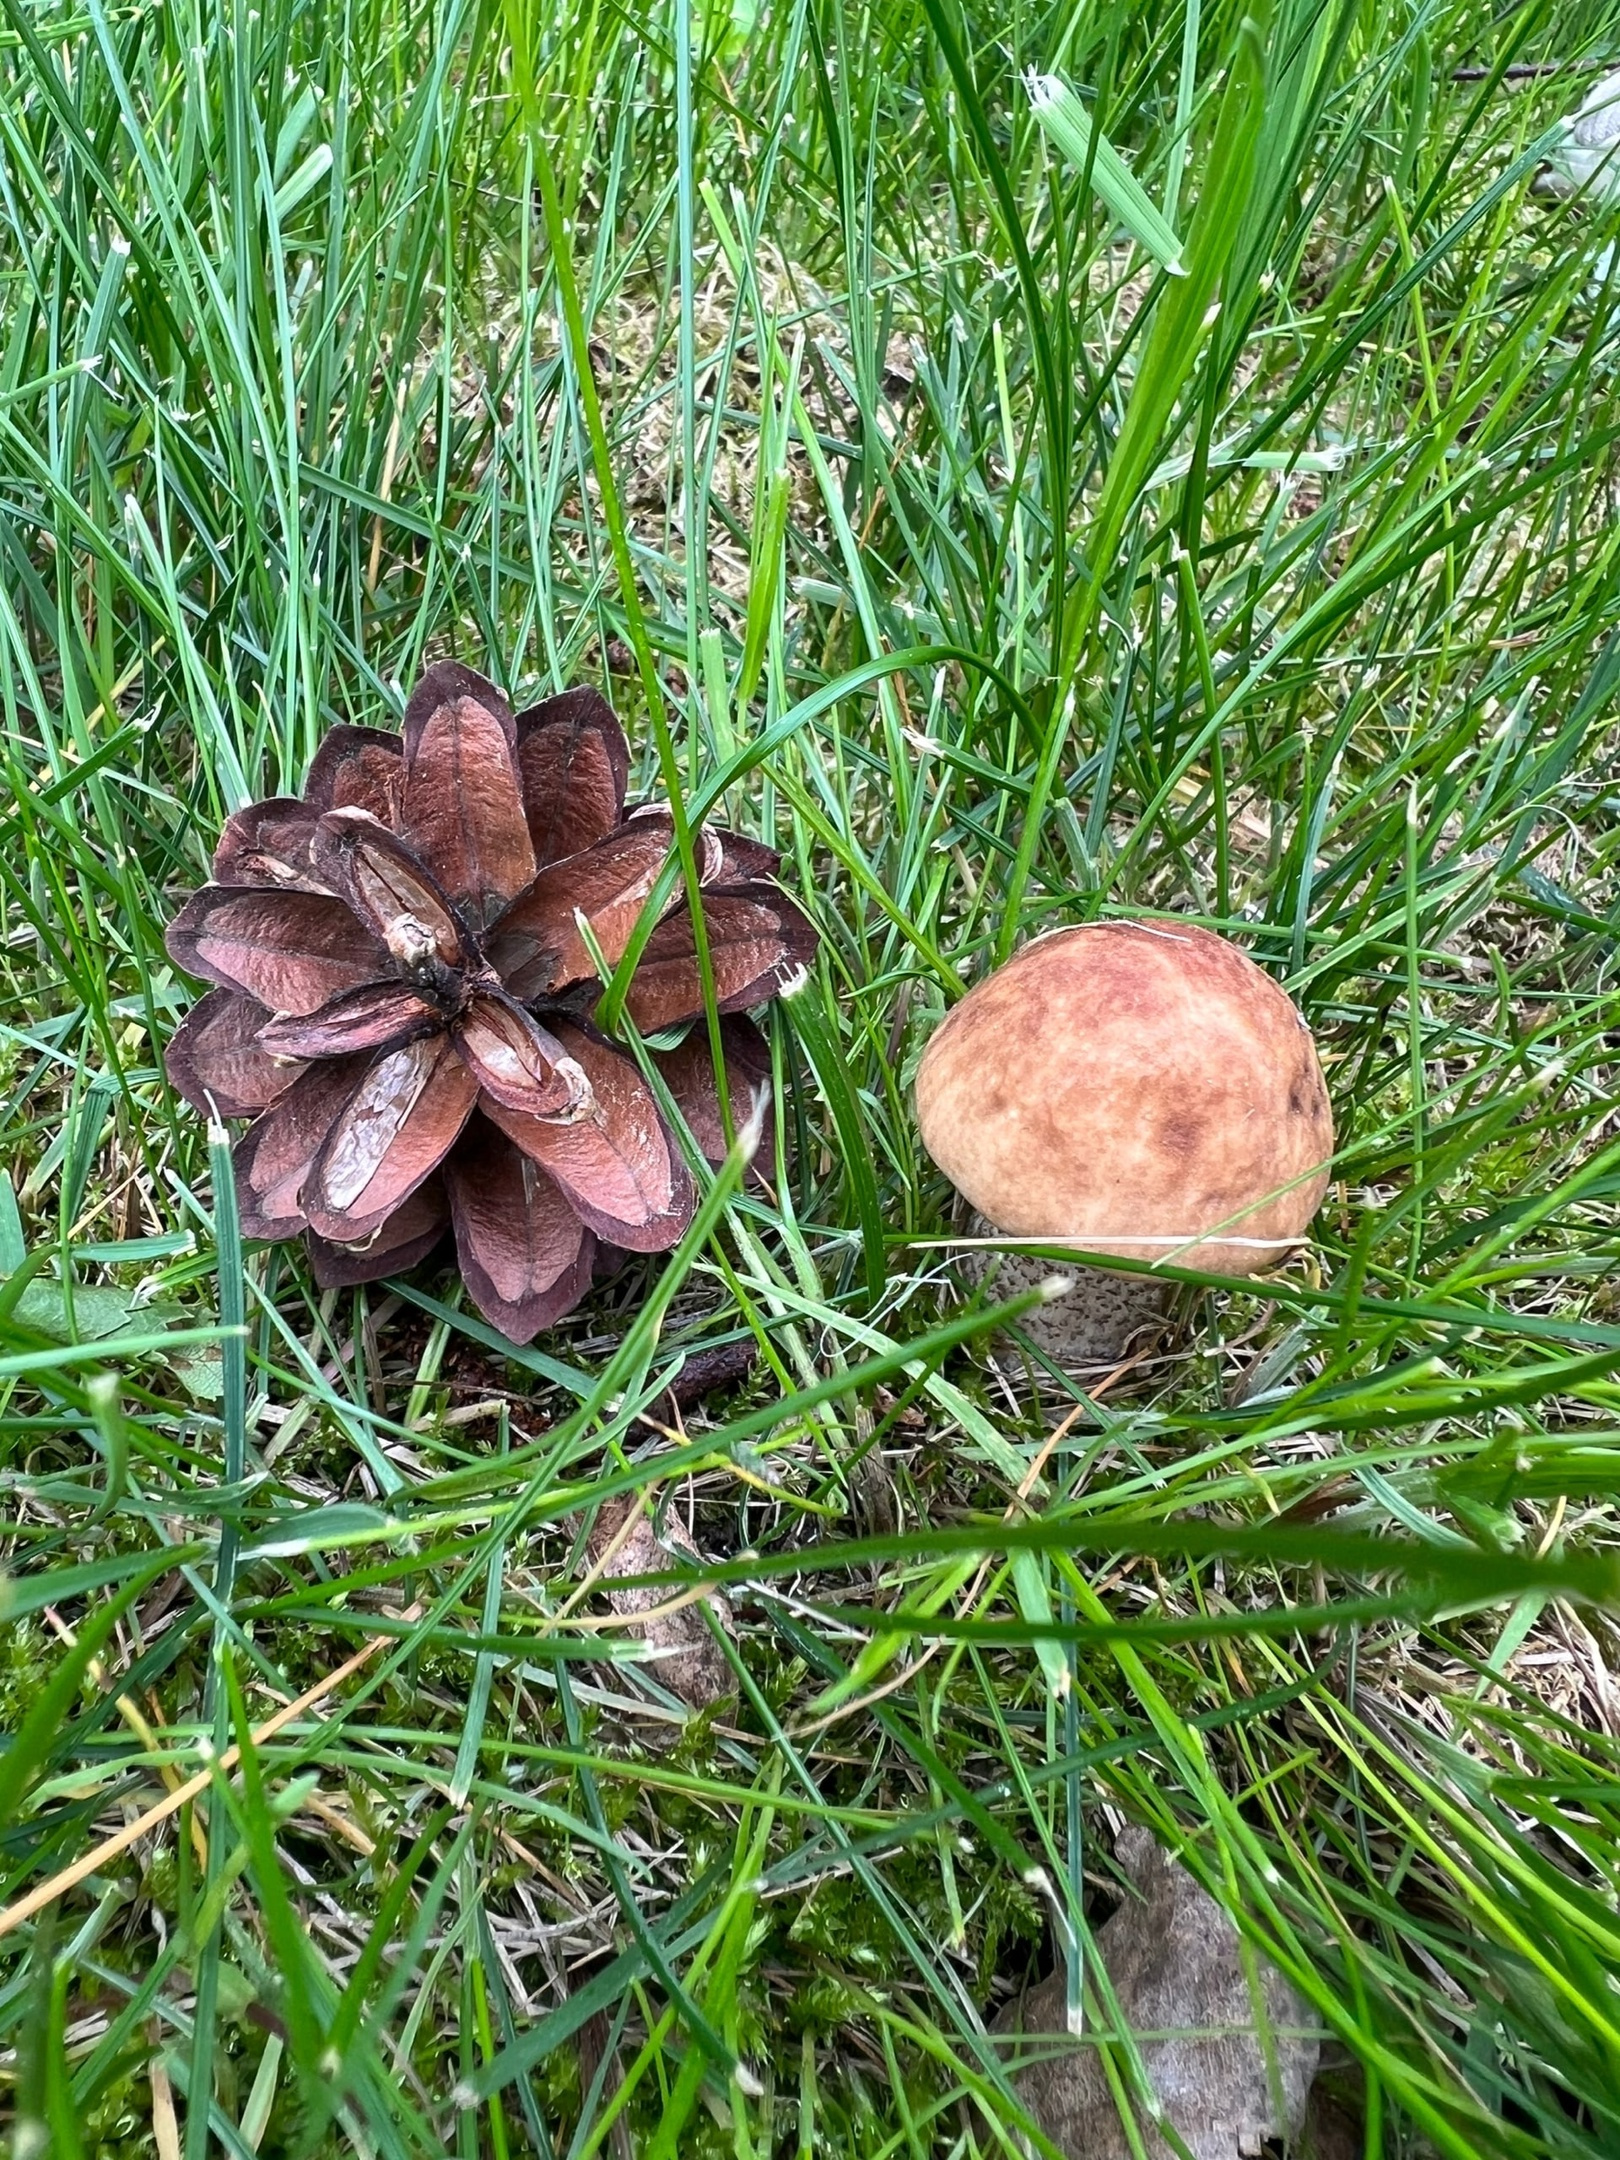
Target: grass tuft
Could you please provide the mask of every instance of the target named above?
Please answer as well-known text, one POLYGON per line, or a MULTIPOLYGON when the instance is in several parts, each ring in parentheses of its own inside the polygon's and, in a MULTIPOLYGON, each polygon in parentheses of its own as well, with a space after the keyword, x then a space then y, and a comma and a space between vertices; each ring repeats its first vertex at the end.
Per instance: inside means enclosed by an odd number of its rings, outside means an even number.
POLYGON ((0 26, 0 1719, 0 2046, 17 2150, 204 2155, 1016 2154, 1025 2129, 995 2015, 1056 1963, 1093 2032, 1109 2031, 1095 1950, 1113 1826, 1151 1825, 1302 1993, 1364 2153, 1595 2160, 1620 2149, 1620 1638, 1616 1626, 1620 547, 1614 206, 1532 198, 1549 132, 1620 45, 1613 8, 1305 0, 976 13, 951 0, 635 7, 6 0, 0 26), (189 1000, 161 937, 231 807, 294 786, 328 726, 391 716, 424 658, 455 653, 521 692, 603 681, 684 835, 711 813, 772 841, 825 935, 821 970, 775 1017, 763 1185, 724 1174, 668 1265, 634 1264, 528 1352, 508 1353, 441 1268, 365 1292, 319 1292, 296 1251, 241 1252, 222 1151, 166 1090, 160 1053, 189 1000), (1274 1283, 1234 1289, 1181 1269, 1175 1344, 1114 1374, 1065 1374, 954 1272, 952 1198, 917 1143, 909 1090, 923 1042, 964 987, 1040 929, 1123 910, 1184 913, 1238 939, 1299 1001, 1322 1043, 1342 1144, 1311 1250, 1274 1283), (693 1719, 583 1577, 594 1510, 628 1492, 683 1524, 732 1615, 714 1638, 737 1692, 693 1719), (676 1404, 711 1352, 730 1389, 676 1404))

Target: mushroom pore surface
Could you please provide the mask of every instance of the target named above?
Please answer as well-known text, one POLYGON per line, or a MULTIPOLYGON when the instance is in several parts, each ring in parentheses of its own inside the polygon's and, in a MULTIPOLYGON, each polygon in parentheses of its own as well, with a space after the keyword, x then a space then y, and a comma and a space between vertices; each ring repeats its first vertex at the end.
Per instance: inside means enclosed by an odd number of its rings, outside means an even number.
POLYGON ((915 1093, 922 1137, 934 1160, 971 1203, 1005 1235, 1232 1274, 1253 1273, 1275 1264, 1307 1228, 1326 1187, 1333 1140, 1331 1111, 1312 1036, 1287 994, 1237 947, 1192 923, 1107 921, 1057 930, 1038 939, 968 993, 931 1038, 919 1066, 915 1093))

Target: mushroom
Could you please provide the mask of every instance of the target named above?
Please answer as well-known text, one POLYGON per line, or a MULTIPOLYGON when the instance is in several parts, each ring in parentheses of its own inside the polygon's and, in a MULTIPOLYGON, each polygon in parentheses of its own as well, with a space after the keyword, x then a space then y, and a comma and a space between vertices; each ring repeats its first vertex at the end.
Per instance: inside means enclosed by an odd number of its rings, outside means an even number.
POLYGON ((1620 195, 1620 73, 1609 72, 1593 85, 1577 109, 1563 118, 1532 183, 1532 193, 1540 198, 1565 199, 1589 190, 1593 207, 1603 207, 1620 195))
MULTIPOLYGON (((1231 942, 1188 922, 1115 920, 1062 928, 1039 937, 962 999, 929 1041, 917 1071, 915 1104, 927 1151, 994 1234, 1236 1276, 1271 1268, 1303 1237, 1325 1190, 1333 1144, 1332 1116, 1312 1034, 1281 987, 1231 942)), ((1167 1284, 1081 1268, 1070 1296, 1025 1318, 1053 1354, 1082 1362, 1117 1356, 1132 1333, 1163 1311, 1167 1284)), ((1000 1272, 1001 1288, 1045 1266, 1014 1254, 1000 1272)))

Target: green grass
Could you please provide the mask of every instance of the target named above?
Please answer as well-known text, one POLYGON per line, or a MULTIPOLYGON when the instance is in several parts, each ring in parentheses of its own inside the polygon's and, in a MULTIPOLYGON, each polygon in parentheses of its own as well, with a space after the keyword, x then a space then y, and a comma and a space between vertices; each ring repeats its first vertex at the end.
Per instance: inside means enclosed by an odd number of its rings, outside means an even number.
POLYGON ((1538 142, 1620 40, 1612 7, 1354 0, 963 11, 959 0, 657 8, 4 2, 0 46, 0 1433, 9 1622, 0 1643, 0 1897, 13 1904, 211 1762, 207 1794, 0 1938, 0 2066, 19 2153, 202 2154, 1014 2154, 1021 2120, 989 2019, 1068 1940, 1084 1987, 1112 1808, 1156 1826, 1304 1992, 1351 2074, 1364 2153, 1598 2160, 1620 2149, 1617 1097, 1620 296, 1591 282, 1614 213, 1531 204, 1538 142), (443 1271, 369 1293, 317 1294, 294 1252, 242 1255, 202 1129, 164 1088, 159 1052, 188 1000, 161 933, 234 803, 294 786, 327 725, 392 713, 421 658, 453 651, 524 691, 602 675, 608 641, 643 779, 774 839, 826 938, 822 973, 777 1019, 772 1195, 723 1191, 670 1265, 635 1266, 531 1352, 506 1359, 443 1271), (1237 936, 1300 1000, 1323 1044, 1343 1147, 1312 1252, 1264 1292, 1191 1287, 1179 1351, 1101 1393, 1003 1359, 949 1290, 950 1197, 916 1141, 908 1085, 921 1042, 963 986, 1039 928, 1116 909, 1182 910, 1237 936), (738 1705, 685 1727, 657 1680, 567 1613, 593 1501, 635 1486, 687 1517, 735 1595, 738 1705), (1180 279, 1127 239, 1031 108, 1027 70, 1062 75, 1184 248, 1180 279), (754 1341, 756 1377, 666 1432, 635 1420, 694 1347, 754 1341), (371 1644, 340 1690, 254 1745, 254 1730, 371 1644))

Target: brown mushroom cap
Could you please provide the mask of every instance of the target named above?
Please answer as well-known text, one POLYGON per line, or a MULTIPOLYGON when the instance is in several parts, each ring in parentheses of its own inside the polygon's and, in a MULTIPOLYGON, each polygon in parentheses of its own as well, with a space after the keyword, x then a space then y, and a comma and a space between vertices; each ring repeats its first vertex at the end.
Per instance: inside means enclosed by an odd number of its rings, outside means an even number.
POLYGON ((1330 1107, 1311 1033, 1285 992, 1236 946, 1190 923, 1109 920, 1040 936, 956 1005, 926 1047, 915 1082, 919 1125, 930 1155, 969 1201, 1006 1235, 1229 1274, 1248 1274, 1273 1266, 1304 1233, 1325 1191, 1334 1139, 1330 1107))

